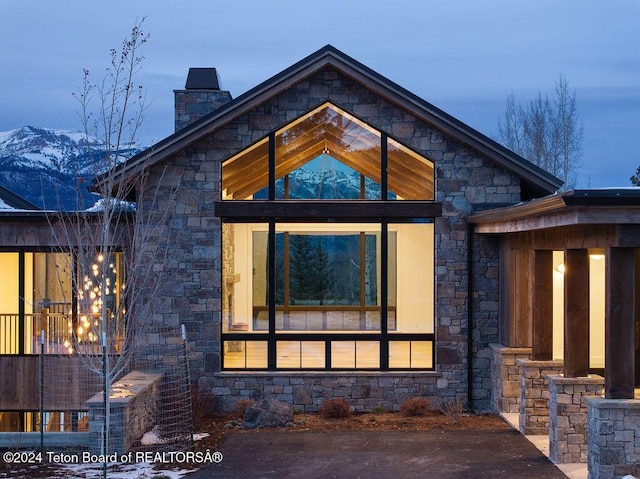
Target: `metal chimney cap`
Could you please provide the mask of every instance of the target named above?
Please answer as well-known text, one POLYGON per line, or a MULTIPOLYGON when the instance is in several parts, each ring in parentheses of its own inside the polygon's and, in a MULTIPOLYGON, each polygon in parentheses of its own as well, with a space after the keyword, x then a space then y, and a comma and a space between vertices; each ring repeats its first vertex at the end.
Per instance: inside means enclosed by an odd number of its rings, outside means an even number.
POLYGON ((185 89, 190 90, 220 90, 220 83, 216 68, 189 68, 185 89))

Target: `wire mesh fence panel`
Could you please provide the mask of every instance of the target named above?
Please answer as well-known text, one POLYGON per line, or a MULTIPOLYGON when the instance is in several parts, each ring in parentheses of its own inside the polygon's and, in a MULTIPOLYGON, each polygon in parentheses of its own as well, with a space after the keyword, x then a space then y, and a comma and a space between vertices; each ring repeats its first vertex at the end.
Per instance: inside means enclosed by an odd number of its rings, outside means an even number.
MULTIPOLYGON (((61 333, 63 321, 58 317, 52 317, 41 334, 37 354, 22 357, 25 361, 24 369, 32 371, 29 387, 34 391, 28 397, 24 420, 33 421, 29 431, 41 433, 41 445, 49 449, 88 450, 97 454, 123 453, 135 450, 172 451, 184 450, 192 446, 192 417, 187 354, 179 330, 165 329, 154 334, 146 334, 135 342, 134 348, 123 362, 119 354, 103 355, 98 341, 85 341, 81 344, 74 335, 61 333), (104 380, 106 370, 111 372, 108 405, 109 414, 105 414, 104 380), (115 372, 108 368, 116 363, 119 367, 115 372), (147 341, 152 336, 158 341, 147 341)), ((70 321, 66 332, 74 332, 70 321)))
POLYGON ((172 340, 157 344, 147 344, 140 348, 133 365, 135 370, 145 371, 162 375, 159 387, 159 399, 157 403, 156 421, 152 430, 147 432, 138 443, 134 445, 134 449, 175 451, 187 449, 192 446, 192 415, 190 389, 188 371, 188 358, 180 335, 176 336, 173 330, 169 336, 166 332, 161 335, 172 340))

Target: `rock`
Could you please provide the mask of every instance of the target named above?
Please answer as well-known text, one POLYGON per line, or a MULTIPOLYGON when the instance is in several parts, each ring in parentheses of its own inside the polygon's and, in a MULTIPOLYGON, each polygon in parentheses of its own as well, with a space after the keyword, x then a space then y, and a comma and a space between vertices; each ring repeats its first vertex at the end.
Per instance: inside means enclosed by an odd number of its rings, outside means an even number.
POLYGON ((246 429, 251 429, 269 427, 284 427, 288 423, 293 421, 293 409, 290 405, 272 398, 264 399, 259 402, 247 407, 244 415, 242 427, 246 429))

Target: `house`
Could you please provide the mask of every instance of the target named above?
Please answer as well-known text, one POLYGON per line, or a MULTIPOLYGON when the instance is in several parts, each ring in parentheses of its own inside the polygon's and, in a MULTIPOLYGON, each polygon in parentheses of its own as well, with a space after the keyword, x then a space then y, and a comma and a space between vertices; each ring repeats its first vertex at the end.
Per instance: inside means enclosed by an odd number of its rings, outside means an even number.
MULTIPOLYGON (((162 235, 151 239, 150 248, 170 246, 167 257, 148 265, 166 277, 166 294, 152 306, 156 327, 186 327, 192 376, 202 390, 212 393, 219 408, 228 411, 240 399, 273 396, 306 411, 316 411, 326 397, 346 397, 357 411, 381 406, 394 411, 409 396, 429 397, 437 408, 459 403, 474 409, 518 413, 523 433, 549 431, 559 461, 587 460, 587 425, 616 408, 637 422, 638 406, 633 400, 638 349, 636 255, 640 198, 635 190, 590 190, 558 194, 558 179, 331 46, 326 46, 233 100, 221 87, 215 69, 191 69, 184 90, 175 90, 177 132, 127 161, 113 172, 118 180, 130 180, 145 172, 147 187, 136 190, 136 201, 166 212, 162 235), (589 410, 564 408, 570 394, 592 394, 589 410), (604 386, 607 397, 595 400, 604 386), (566 445, 566 434, 577 436, 566 445)), ((626 429, 616 430, 633 442, 626 429)))

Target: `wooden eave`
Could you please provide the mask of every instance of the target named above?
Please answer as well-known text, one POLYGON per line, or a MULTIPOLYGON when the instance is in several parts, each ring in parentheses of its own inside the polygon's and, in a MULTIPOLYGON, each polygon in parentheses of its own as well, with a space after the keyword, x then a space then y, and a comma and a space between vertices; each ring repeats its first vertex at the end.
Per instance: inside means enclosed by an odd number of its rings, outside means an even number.
MULTIPOLYGON (((381 97, 416 116, 417 118, 492 160, 505 169, 519 176, 537 191, 543 194, 555 192, 562 184, 559 179, 524 159, 477 131, 329 45, 312 54, 199 120, 159 142, 116 168, 116 175, 133 176, 161 161, 180 152, 230 122, 251 111, 284 91, 325 68, 332 68, 353 79, 381 97)), ((101 177, 97 177, 94 186, 98 189, 101 185, 101 177)))
POLYGON ((636 191, 622 190, 578 190, 530 201, 522 204, 489 210, 476 213, 469 217, 469 222, 475 225, 474 229, 476 233, 511 233, 580 225, 621 225, 640 224, 640 188, 636 191))

